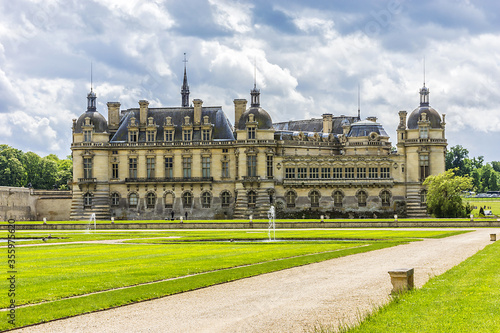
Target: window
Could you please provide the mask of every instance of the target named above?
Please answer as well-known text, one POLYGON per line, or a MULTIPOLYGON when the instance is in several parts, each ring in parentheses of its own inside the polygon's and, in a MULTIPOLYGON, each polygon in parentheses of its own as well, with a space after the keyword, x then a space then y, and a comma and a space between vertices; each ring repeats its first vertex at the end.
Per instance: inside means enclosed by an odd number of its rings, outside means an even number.
POLYGON ((271 155, 267 155, 266 160, 266 165, 267 177, 268 179, 272 179, 273 177, 273 156, 271 155))
POLYGON ((285 195, 286 204, 288 208, 292 208, 295 207, 296 196, 295 192, 291 191, 288 191, 285 195))
POLYGON ((151 192, 147 194, 147 208, 153 208, 155 207, 156 199, 156 195, 153 193, 151 192))
POLYGON ((419 135, 421 139, 427 139, 428 137, 428 127, 426 126, 422 127, 419 127, 419 135))
POLYGON ((84 140, 82 141, 87 142, 91 142, 92 140, 92 131, 90 130, 84 130, 83 132, 84 136, 84 140))
POLYGON ((256 128, 254 127, 248 127, 247 130, 248 140, 254 140, 256 137, 256 128))
POLYGON ((365 207, 366 205, 367 195, 365 191, 360 191, 357 195, 358 202, 358 206, 361 207, 365 207))
POLYGON ((173 141, 173 130, 165 130, 164 134, 165 138, 164 136, 165 141, 169 142, 173 141))
POLYGON ((425 154, 426 155, 423 154, 419 156, 420 172, 420 179, 423 180, 429 176, 429 155, 425 154))
POLYGON ((146 158, 147 174, 147 178, 150 179, 154 178, 155 176, 155 158, 153 157, 148 157, 146 158))
POLYGON ((117 155, 118 153, 118 151, 117 150, 113 150, 112 153, 113 155, 117 155))
POLYGON ((173 193, 169 193, 171 192, 165 194, 165 208, 171 208, 173 207, 174 199, 173 193))
POLYGON ((288 179, 294 179, 295 177, 295 168, 285 168, 285 178, 288 179))
POLYGON ((256 155, 248 155, 247 158, 247 176, 250 177, 256 177, 256 155))
POLYGON ((342 179, 342 168, 333 168, 333 178, 336 179, 342 179))
POLYGON ((111 205, 114 206, 118 206, 119 204, 119 202, 120 198, 118 193, 113 193, 111 196, 111 205))
POLYGON ((222 153, 228 153, 228 149, 227 148, 223 148, 222 151, 222 153))
POLYGON ((202 157, 202 177, 205 178, 210 178, 210 166, 211 168, 210 161, 210 157, 202 157))
POLYGON ((341 206, 342 208, 342 204, 344 196, 342 192, 337 190, 338 191, 335 191, 333 195, 334 203, 334 207, 340 208, 341 206))
POLYGON ((156 131, 152 130, 148 130, 146 133, 147 142, 152 142, 156 141, 156 131))
POLYGON ((165 157, 165 178, 173 178, 173 157, 165 157))
POLYGON ((322 167, 321 170, 321 178, 323 179, 327 179, 331 178, 331 169, 329 168, 322 167))
POLYGON ((112 178, 114 179, 118 179, 119 177, 118 169, 118 165, 117 163, 113 163, 112 166, 112 178))
POLYGON ((378 178, 378 168, 369 168, 369 170, 368 175, 370 179, 374 179, 378 178))
POLYGON ((255 208, 256 204, 256 192, 254 191, 249 191, 248 194, 248 208, 255 208))
POLYGON ((183 130, 183 141, 189 141, 193 140, 191 139, 191 135, 192 131, 190 130, 183 130))
POLYGON ((87 193, 84 194, 83 198, 84 208, 91 208, 92 204, 92 194, 87 192, 87 193))
POLYGON ((185 192, 182 197, 183 207, 186 208, 190 208, 192 204, 192 194, 189 192, 185 192))
POLYGON ((297 178, 302 179, 308 178, 307 177, 307 168, 304 168, 302 167, 297 169, 298 170, 297 174, 297 178))
POLYGON ((129 206, 132 207, 137 207, 138 201, 138 195, 135 193, 131 193, 129 196, 129 206))
POLYGON ((319 168, 315 167, 313 167, 309 169, 309 178, 314 179, 318 179, 319 177, 319 168))
POLYGON ((384 167, 380 168, 380 178, 384 178, 385 179, 390 178, 390 168, 388 167, 384 167))
POLYGON ((225 191, 224 191, 221 196, 221 206, 224 207, 229 207, 230 203, 230 199, 231 197, 229 192, 225 191))
POLYGON ((129 178, 133 178, 133 179, 137 178, 137 158, 129 158, 129 178))
POLYGON ((366 177, 366 168, 364 167, 358 167, 357 170, 357 178, 360 179, 365 179, 366 177))
POLYGON ((386 190, 383 190, 380 195, 382 203, 382 206, 385 207, 390 206, 390 202, 391 196, 390 192, 386 190))
POLYGON ((422 190, 420 193, 420 202, 421 206, 426 206, 427 190, 422 190))
POLYGON ((321 196, 319 192, 317 191, 313 191, 309 194, 309 198, 311 203, 311 207, 319 207, 319 200, 321 196))
POLYGON ((87 178, 92 178, 92 158, 84 158, 83 161, 83 178, 89 179, 87 178))
POLYGON ((345 168, 345 178, 348 179, 353 179, 354 177, 354 168, 352 167, 348 167, 350 168, 345 168))
POLYGON ((129 141, 132 142, 137 142, 138 140, 138 132, 134 130, 133 130, 129 132, 129 141))
POLYGON ((229 162, 227 161, 222 161, 222 173, 221 177, 224 178, 228 178, 229 176, 229 162))
POLYGON ((202 208, 210 208, 211 201, 211 197, 210 193, 206 192, 205 191, 202 195, 202 208))
POLYGON ((210 129, 203 129, 202 132, 202 140, 205 141, 209 141, 210 139, 210 129))
POLYGON ((184 157, 183 160, 183 177, 186 178, 191 178, 191 167, 192 161, 191 157, 184 157))

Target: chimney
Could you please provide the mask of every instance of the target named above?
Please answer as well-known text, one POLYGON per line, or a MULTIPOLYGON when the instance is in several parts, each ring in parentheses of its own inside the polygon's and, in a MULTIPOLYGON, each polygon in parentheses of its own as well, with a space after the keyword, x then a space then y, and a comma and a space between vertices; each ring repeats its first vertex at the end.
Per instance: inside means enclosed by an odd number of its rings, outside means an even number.
POLYGON ((148 108, 149 102, 146 100, 140 100, 139 103, 140 107, 139 124, 141 126, 145 126, 147 123, 148 108))
POLYGON ((324 134, 328 134, 332 132, 332 123, 333 115, 331 114, 324 114, 322 115, 323 119, 323 132, 324 134))
POLYGON ((398 130, 404 130, 406 129, 406 125, 407 113, 406 111, 399 111, 400 122, 398 126, 398 130))
POLYGON ((118 102, 109 102, 107 103, 108 111, 108 127, 114 129, 118 127, 119 121, 120 103, 118 102))
POLYGON ((247 100, 245 99, 236 99, 234 100, 235 112, 235 116, 234 125, 235 129, 237 129, 238 123, 242 115, 246 110, 247 100))
POLYGON ((194 111, 193 122, 195 126, 201 124, 201 120, 202 108, 203 101, 200 99, 194 99, 193 101, 194 107, 194 111))

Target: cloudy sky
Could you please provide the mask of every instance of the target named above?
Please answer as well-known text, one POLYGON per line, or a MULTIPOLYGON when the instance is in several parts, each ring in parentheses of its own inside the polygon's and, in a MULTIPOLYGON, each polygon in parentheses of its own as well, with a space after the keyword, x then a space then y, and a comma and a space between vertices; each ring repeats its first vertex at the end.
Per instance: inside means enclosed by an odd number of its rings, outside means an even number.
POLYGON ((327 112, 336 115, 356 115, 358 83, 361 91, 361 117, 376 116, 390 135, 394 144, 399 110, 413 111, 419 104, 418 90, 423 85, 423 58, 426 66, 426 86, 430 88, 430 104, 441 113, 446 113, 448 145, 462 145, 470 151, 470 157, 484 155, 486 161, 500 160, 500 2, 494 1, 433 0, 429 1, 391 0, 319 1, 285 0, 230 1, 226 0, 101 0, 97 1, 41 0, 0 0, 0 111, 3 120, 0 126, 0 142, 44 156, 53 152, 62 158, 70 153, 72 119, 86 111, 86 95, 90 89, 90 64, 93 63, 93 85, 98 97, 98 111, 107 117, 107 101, 120 101, 123 109, 137 107, 139 99, 148 99, 151 106, 180 106, 184 53, 186 53, 191 99, 201 98, 206 106, 222 106, 232 123, 234 119, 233 98, 249 98, 249 91, 253 86, 255 62, 257 84, 261 91, 261 106, 269 112, 274 122, 315 117, 327 112))

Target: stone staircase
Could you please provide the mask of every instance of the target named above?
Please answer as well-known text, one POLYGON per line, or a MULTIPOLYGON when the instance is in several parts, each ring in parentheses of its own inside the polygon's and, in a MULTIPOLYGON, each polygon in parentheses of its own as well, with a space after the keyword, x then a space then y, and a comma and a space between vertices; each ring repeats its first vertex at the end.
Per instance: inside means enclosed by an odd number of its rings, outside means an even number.
POLYGON ((96 220, 110 220, 111 217, 110 212, 110 201, 109 196, 107 191, 95 191, 92 200, 92 208, 84 208, 83 201, 83 192, 79 191, 73 191, 73 197, 71 207, 70 219, 78 221, 89 221, 93 212, 96 216, 96 220))
POLYGON ((421 186, 419 185, 407 185, 406 201, 407 211, 407 216, 410 218, 423 218, 428 217, 427 211, 426 207, 421 205, 421 200, 420 196, 421 186))
POLYGON ((254 208, 249 208, 248 205, 247 190, 241 189, 237 191, 237 199, 235 205, 234 215, 233 218, 236 219, 248 219, 251 214, 254 219, 267 219, 267 213, 270 209, 269 196, 265 189, 255 189, 254 191, 257 193, 256 204, 254 208))

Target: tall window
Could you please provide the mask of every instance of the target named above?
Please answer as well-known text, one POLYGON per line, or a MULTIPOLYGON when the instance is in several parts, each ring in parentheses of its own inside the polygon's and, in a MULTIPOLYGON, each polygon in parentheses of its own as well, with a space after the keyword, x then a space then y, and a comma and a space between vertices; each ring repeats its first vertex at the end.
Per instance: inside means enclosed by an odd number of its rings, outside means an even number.
POLYGON ((229 161, 222 161, 222 173, 221 177, 224 178, 228 178, 229 176, 229 161))
POLYGON ((155 176, 155 158, 153 157, 148 157, 146 158, 147 174, 147 178, 150 179, 154 178, 155 176))
POLYGON ((358 167, 357 170, 357 178, 360 179, 365 179, 366 177, 366 168, 364 167, 358 167))
POLYGON ((317 191, 313 191, 309 194, 309 198, 311 203, 311 207, 319 207, 319 205, 320 193, 317 191))
POLYGON ((266 160, 266 165, 267 177, 268 179, 272 179, 273 177, 273 156, 271 155, 267 155, 266 160))
POLYGON ((183 141, 191 141, 192 139, 192 135, 191 137, 192 131, 190 130, 184 130, 183 133, 183 141))
POLYGON ((348 179, 353 179, 354 177, 354 168, 352 167, 348 167, 350 168, 345 168, 345 178, 348 179))
POLYGON ((370 179, 374 179, 378 178, 378 168, 369 168, 369 170, 368 175, 370 179))
POLYGON ((297 169, 298 170, 297 174, 297 178, 302 179, 308 178, 307 177, 307 168, 302 167, 297 169))
POLYGON ((257 166, 256 159, 256 155, 248 155, 247 158, 247 176, 250 177, 256 177, 257 173, 256 172, 257 166))
POLYGON ((165 157, 165 178, 173 178, 173 157, 165 157))
POLYGON ((390 192, 386 190, 383 190, 380 195, 382 203, 382 206, 385 207, 390 206, 390 202, 391 196, 390 192))
POLYGON ((342 168, 333 168, 333 178, 336 179, 342 179, 342 168))
POLYGON ((173 193, 166 193, 165 196, 165 208, 171 208, 173 207, 174 199, 173 193))
POLYGON ((224 191, 221 196, 221 206, 224 207, 229 207, 230 203, 230 199, 231 197, 229 192, 225 191, 224 191))
POLYGON ((156 141, 156 131, 152 130, 148 130, 146 133, 147 140, 148 142, 152 142, 156 141))
POLYGON ((321 178, 324 179, 330 179, 331 177, 331 168, 327 168, 323 167, 321 169, 321 178))
POLYGON ((390 178, 390 168, 388 167, 384 167, 380 168, 380 178, 384 178, 385 179, 390 178))
POLYGON ((137 142, 138 140, 138 131, 133 130, 129 132, 129 141, 132 142, 137 142))
POLYGON ((334 203, 334 207, 338 207, 336 208, 342 207, 342 204, 344 196, 342 192, 337 190, 338 191, 335 191, 333 195, 334 203))
POLYGON ((164 134, 165 138, 165 141, 169 142, 173 141, 173 130, 165 130, 164 134))
POLYGON ((285 194, 286 206, 290 208, 295 207, 296 197, 296 196, 295 192, 291 191, 289 191, 285 194))
POLYGON ((419 156, 420 172, 420 179, 423 180, 429 176, 429 155, 425 154, 423 154, 419 156))
POLYGON ((92 140, 92 131, 90 130, 84 130, 83 132, 84 136, 84 140, 82 141, 87 142, 93 141, 92 140))
POLYGON ((183 177, 186 178, 191 178, 191 167, 192 161, 191 157, 184 157, 183 160, 183 177))
POLYGON ((366 207, 367 195, 365 191, 361 191, 357 193, 358 205, 360 207, 366 207))
POLYGON ((319 168, 315 167, 311 167, 309 170, 309 175, 311 179, 318 179, 319 177, 319 168))
POLYGON ((209 192, 204 192, 202 195, 202 208, 210 208, 211 202, 211 196, 209 192))
POLYGON ((153 208, 155 207, 156 199, 156 195, 153 193, 151 192, 147 194, 147 208, 153 208))
POLYGON ((182 197, 183 207, 186 208, 190 208, 192 204, 192 194, 189 192, 185 192, 182 197))
POLYGON ((210 157, 202 157, 202 177, 205 178, 209 178, 211 173, 210 168, 211 168, 210 157))
POLYGON ((421 139, 427 139, 428 137, 428 127, 426 126, 422 127, 419 127, 419 134, 421 139))
POLYGON ((84 204, 84 208, 90 208, 92 205, 92 194, 88 192, 84 194, 83 199, 84 204))
POLYGON ((137 178, 137 158, 129 158, 129 178, 133 178, 133 179, 137 178))
POLYGON ((118 179, 119 177, 118 169, 118 165, 117 163, 113 163, 112 166, 112 178, 114 179, 118 179))
POLYGON ((92 158, 84 158, 83 160, 83 164, 84 178, 92 178, 92 158))
POLYGON ((138 203, 138 195, 135 193, 131 193, 129 196, 129 206, 132 207, 137 207, 138 203))
POLYGON ((255 191, 249 191, 248 194, 248 207, 250 208, 254 208, 256 205, 256 198, 257 196, 255 191))
POLYGON ((209 141, 210 139, 210 129, 203 129, 202 132, 202 140, 205 141, 209 141))
POLYGON ((295 177, 295 168, 285 168, 285 178, 288 179, 294 179, 295 177))
POLYGON ((248 139, 251 140, 255 139, 256 137, 256 128, 254 127, 248 127, 247 130, 248 139))
POLYGON ((427 194, 427 190, 422 190, 420 193, 420 202, 421 206, 426 206, 427 202, 426 204, 427 194))
POLYGON ((120 198, 118 193, 113 193, 111 196, 111 205, 114 206, 118 206, 119 204, 119 202, 120 198))

